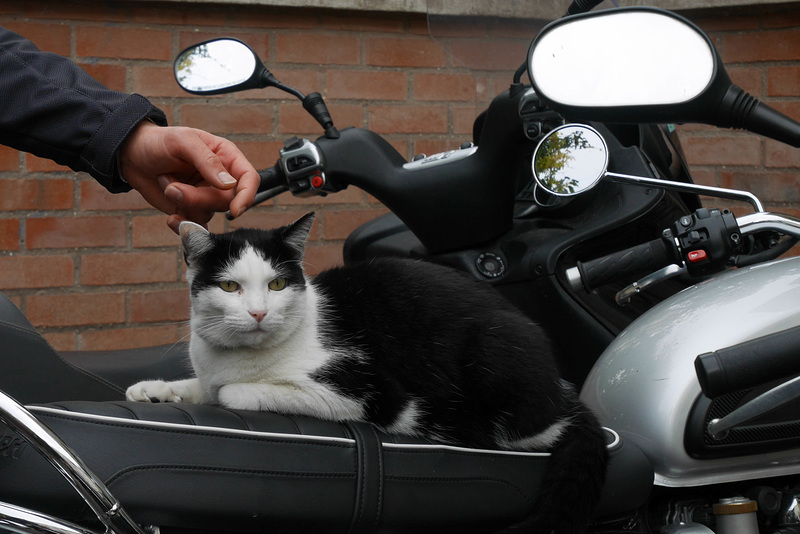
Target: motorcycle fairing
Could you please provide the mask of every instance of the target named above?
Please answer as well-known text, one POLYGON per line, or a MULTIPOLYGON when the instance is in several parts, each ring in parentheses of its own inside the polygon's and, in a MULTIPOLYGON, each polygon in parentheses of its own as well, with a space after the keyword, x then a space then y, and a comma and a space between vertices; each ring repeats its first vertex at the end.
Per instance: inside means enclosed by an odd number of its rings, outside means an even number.
MULTIPOLYGON (((351 531, 484 531, 521 522, 529 514, 550 454, 479 450, 427 444, 410 437, 384 434, 364 423, 335 423, 263 412, 236 411, 205 405, 74 401, 29 407, 30 411, 66 442, 104 483, 136 521, 161 527, 219 529, 232 531, 273 530, 344 532, 351 531)), ((91 513, 58 473, 34 449, 22 447, 14 455, 0 456, 0 494, 4 500, 77 522, 91 518, 91 513)), ((2 435, 14 435, 7 427, 0 426, 2 435)))
MULTIPOLYGON (((726 272, 686 289, 662 302, 630 325, 611 343, 592 369, 581 392, 581 398, 600 418, 601 423, 617 430, 624 440, 634 442, 654 464, 656 485, 668 487, 687 487, 800 473, 797 448, 758 447, 758 442, 748 441, 749 448, 740 447, 716 454, 714 458, 698 457, 697 451, 687 451, 687 441, 691 435, 707 435, 707 417, 692 417, 692 411, 702 393, 693 362, 698 355, 730 346, 795 326, 800 322, 800 258, 795 257, 726 272)), ((752 430, 759 425, 758 419, 739 427, 752 430)), ((781 424, 791 424, 798 417, 793 413, 781 424)), ((726 442, 721 440, 719 449, 725 449, 726 442)))

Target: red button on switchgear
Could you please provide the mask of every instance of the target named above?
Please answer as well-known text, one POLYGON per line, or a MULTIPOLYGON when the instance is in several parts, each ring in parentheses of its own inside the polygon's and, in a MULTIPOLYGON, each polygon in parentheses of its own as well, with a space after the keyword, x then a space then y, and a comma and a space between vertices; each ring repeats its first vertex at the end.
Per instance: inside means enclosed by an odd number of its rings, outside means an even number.
POLYGON ((324 184, 324 180, 322 176, 320 175, 316 175, 312 177, 312 181, 311 182, 313 187, 315 188, 319 188, 323 186, 324 184))
POLYGON ((688 260, 692 263, 697 263, 707 259, 707 255, 704 250, 700 249, 701 250, 697 250, 689 252, 687 256, 688 260))

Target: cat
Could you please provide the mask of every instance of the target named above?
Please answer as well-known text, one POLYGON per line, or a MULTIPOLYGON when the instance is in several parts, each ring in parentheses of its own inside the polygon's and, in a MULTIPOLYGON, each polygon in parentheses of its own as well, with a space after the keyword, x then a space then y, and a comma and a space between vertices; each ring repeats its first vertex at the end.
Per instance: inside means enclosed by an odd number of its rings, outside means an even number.
POLYGON ((367 421, 388 432, 420 436, 432 442, 478 448, 553 452, 537 506, 537 531, 580 532, 589 518, 590 505, 599 497, 607 461, 604 434, 593 415, 559 377, 549 341, 542 329, 511 305, 496 290, 456 270, 428 262, 391 257, 330 269, 308 279, 303 270, 304 245, 315 217, 312 212, 286 227, 270 230, 239 229, 225 234, 212 234, 199 225, 185 221, 180 227, 191 297, 190 357, 196 378, 171 382, 147 381, 130 386, 125 397, 134 401, 212 403, 234 409, 270 411, 310 416, 333 421, 367 421))

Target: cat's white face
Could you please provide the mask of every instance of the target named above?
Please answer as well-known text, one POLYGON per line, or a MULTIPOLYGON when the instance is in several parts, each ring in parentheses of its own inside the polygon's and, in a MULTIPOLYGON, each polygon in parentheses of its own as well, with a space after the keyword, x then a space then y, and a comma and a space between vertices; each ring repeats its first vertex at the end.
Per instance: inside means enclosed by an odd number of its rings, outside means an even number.
MULTIPOLYGON (((300 325, 306 312, 304 288, 295 283, 289 283, 279 267, 274 266, 250 245, 242 250, 241 255, 228 263, 214 277, 214 283, 205 286, 192 297, 192 330, 213 345, 227 348, 242 347, 264 347, 281 342, 289 337, 300 325)), ((194 274, 191 266, 187 274, 190 284, 194 274)))

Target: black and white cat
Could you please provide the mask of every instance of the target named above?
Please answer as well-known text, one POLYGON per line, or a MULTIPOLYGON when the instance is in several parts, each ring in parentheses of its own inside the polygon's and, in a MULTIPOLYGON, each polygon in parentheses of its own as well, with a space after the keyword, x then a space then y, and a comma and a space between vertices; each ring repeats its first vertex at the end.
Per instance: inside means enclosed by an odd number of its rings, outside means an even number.
POLYGON ((421 436, 433 442, 478 448, 553 451, 538 508, 539 520, 562 532, 580 531, 588 519, 589 508, 599 495, 605 472, 606 452, 603 434, 592 414, 581 404, 569 386, 560 380, 546 335, 490 287, 452 269, 425 262, 389 258, 328 270, 309 280, 302 270, 305 242, 315 216, 310 213, 291 225, 269 231, 241 229, 218 236, 193 223, 182 223, 180 231, 187 264, 192 303, 190 357, 197 378, 172 382, 144 381, 128 388, 128 400, 220 404, 229 408, 307 415, 334 421, 354 420, 370 422, 389 432, 421 436))

